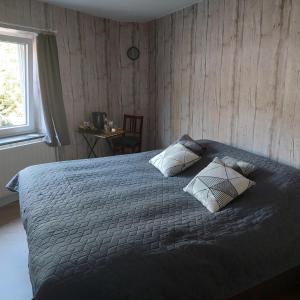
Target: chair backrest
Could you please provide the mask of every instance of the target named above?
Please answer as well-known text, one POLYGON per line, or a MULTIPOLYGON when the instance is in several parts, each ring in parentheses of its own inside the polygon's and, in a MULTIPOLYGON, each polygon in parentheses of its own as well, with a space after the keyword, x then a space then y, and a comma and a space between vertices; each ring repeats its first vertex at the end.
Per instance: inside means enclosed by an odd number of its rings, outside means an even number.
POLYGON ((136 136, 141 138, 142 137, 143 121, 143 116, 139 116, 133 115, 124 114, 123 125, 123 130, 124 130, 126 135, 131 135, 136 136))

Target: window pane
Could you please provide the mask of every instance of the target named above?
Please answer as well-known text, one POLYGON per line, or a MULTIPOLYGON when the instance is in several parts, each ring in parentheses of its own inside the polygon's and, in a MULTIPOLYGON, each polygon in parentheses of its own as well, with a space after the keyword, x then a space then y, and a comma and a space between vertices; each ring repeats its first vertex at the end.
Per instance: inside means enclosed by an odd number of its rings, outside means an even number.
POLYGON ((26 57, 25 59, 26 50, 25 45, 21 44, 10 43, 5 41, 0 41, 0 129, 4 129, 10 127, 18 126, 27 124, 27 118, 26 114, 27 110, 26 95, 26 81, 25 77, 26 73, 26 57))

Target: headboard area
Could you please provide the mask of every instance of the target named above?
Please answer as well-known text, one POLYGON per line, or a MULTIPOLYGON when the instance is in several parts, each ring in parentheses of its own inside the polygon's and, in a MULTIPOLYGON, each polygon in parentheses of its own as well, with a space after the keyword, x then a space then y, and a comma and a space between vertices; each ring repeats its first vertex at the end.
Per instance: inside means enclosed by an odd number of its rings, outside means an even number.
POLYGON ((297 167, 300 167, 300 103, 299 82, 300 60, 300 40, 298 34, 300 27, 300 1, 277 1, 275 5, 273 0, 245 1, 213 1, 203 0, 198 4, 158 20, 156 24, 157 32, 156 80, 157 130, 157 146, 165 146, 182 134, 187 132, 194 138, 212 139, 239 147, 297 167))

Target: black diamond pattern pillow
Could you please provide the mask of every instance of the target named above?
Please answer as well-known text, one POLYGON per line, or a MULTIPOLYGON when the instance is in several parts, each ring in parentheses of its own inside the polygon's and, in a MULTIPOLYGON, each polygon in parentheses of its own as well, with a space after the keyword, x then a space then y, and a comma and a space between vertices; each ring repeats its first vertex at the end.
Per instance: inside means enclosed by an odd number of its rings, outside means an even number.
POLYGON ((194 196, 198 200, 211 212, 216 212, 225 206, 238 196, 255 184, 256 183, 246 178, 242 175, 231 168, 226 166, 219 158, 215 158, 210 164, 196 175, 192 180, 183 190, 194 196))
POLYGON ((236 171, 246 176, 247 176, 256 170, 256 166, 250 163, 243 161, 227 156, 225 156, 225 157, 221 159, 223 163, 225 163, 226 166, 230 167, 236 171))
POLYGON ((178 143, 168 147, 168 148, 151 159, 149 162, 157 168, 166 177, 174 176, 191 166, 198 161, 201 157, 197 155, 182 145, 178 143))

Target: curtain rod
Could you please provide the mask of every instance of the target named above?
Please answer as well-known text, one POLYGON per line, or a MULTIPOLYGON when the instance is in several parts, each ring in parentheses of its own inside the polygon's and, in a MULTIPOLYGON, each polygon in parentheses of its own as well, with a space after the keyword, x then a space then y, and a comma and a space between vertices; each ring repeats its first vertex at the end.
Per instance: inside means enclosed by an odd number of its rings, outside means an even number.
POLYGON ((25 31, 37 33, 43 33, 52 34, 56 35, 57 33, 56 29, 55 31, 46 30, 34 27, 18 25, 4 22, 0 21, 0 25, 1 27, 5 27, 9 29, 12 29, 25 31))

